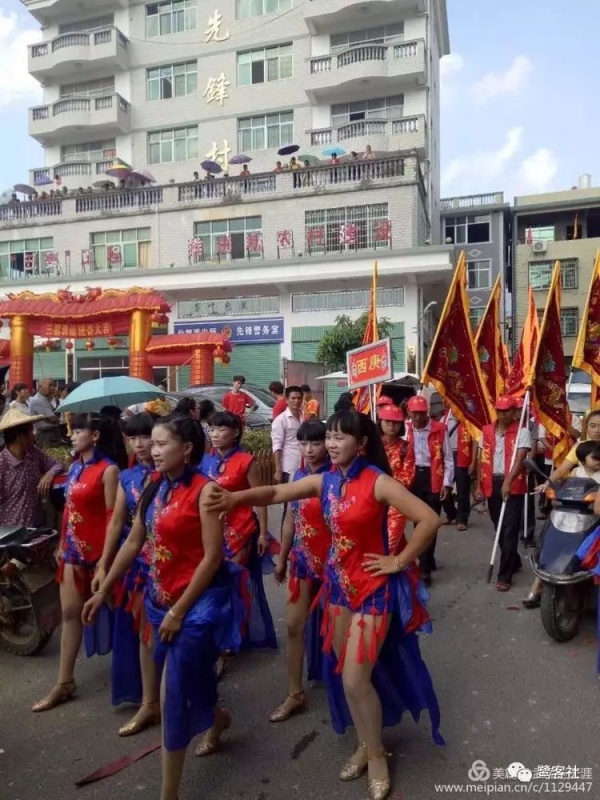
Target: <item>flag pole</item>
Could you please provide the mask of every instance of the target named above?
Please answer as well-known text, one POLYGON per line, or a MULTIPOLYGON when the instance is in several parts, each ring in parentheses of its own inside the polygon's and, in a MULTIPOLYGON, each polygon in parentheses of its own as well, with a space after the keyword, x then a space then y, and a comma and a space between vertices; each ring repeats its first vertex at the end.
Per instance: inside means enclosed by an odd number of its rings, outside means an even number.
MULTIPOLYGON (((487 576, 487 584, 491 583, 498 546, 506 510, 507 501, 503 500, 502 506, 496 531, 487 576)), ((530 399, 530 388, 528 388, 525 394, 523 407, 521 414, 517 436, 511 459, 509 474, 512 472, 516 459, 518 449, 519 436, 524 426, 524 420, 529 409, 530 399)))

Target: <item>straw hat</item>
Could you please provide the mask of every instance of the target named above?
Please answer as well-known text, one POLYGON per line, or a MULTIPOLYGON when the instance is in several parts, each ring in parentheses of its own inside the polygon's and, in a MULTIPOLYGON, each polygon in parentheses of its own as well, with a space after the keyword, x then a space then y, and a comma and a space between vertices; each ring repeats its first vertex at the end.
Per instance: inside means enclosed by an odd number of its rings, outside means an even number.
POLYGON ((31 416, 17 409, 10 408, 0 420, 0 432, 4 431, 4 430, 22 425, 32 424, 45 419, 44 415, 37 415, 31 416))

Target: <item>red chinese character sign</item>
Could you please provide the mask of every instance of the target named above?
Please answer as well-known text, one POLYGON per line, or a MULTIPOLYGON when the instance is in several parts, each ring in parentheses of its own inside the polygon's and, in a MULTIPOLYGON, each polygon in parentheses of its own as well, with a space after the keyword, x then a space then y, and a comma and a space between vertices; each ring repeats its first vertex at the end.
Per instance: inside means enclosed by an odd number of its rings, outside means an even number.
POLYGON ((352 390, 384 382, 393 379, 393 370, 390 339, 386 338, 347 352, 347 364, 348 388, 352 390))
POLYGON ((115 265, 121 265, 122 261, 121 245, 109 245, 107 248, 107 261, 109 266, 111 267, 115 265))
POLYGON ((219 257, 223 255, 230 255, 232 252, 232 243, 230 235, 225 234, 217 237, 216 244, 217 256, 219 257))
POLYGON ((188 259, 190 263, 196 263, 200 261, 204 260, 204 248, 202 239, 198 237, 194 237, 188 241, 188 259))
POLYGON ((248 258, 249 256, 258 254, 260 255, 264 255, 262 233, 260 232, 250 232, 246 234, 246 250, 248 258))
POLYGON ((353 223, 341 223, 339 231, 339 241, 340 247, 356 245, 357 237, 356 225, 353 223))
POLYGON ((277 250, 278 258, 282 257, 281 256, 281 251, 286 250, 291 250, 293 256, 294 254, 294 246, 293 231, 289 230, 282 230, 277 232, 277 250))

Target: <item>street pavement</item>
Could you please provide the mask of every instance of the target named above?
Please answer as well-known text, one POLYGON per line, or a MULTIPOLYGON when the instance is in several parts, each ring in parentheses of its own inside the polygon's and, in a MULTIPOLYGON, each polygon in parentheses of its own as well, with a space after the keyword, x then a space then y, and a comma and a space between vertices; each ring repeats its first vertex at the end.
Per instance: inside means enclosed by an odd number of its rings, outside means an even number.
MULTIPOLYGON (((438 547, 438 566, 429 604, 435 632, 422 640, 422 651, 432 673, 442 712, 442 730, 448 745, 440 748, 431 742, 426 718, 415 724, 409 717, 385 735, 394 782, 391 800, 426 800, 463 797, 460 787, 440 788, 438 784, 467 784, 472 763, 482 759, 493 774, 486 783, 470 783, 481 792, 501 791, 503 782, 492 771, 520 761, 526 768, 572 766, 592 770, 592 787, 577 782, 590 798, 600 799, 600 753, 598 729, 595 626, 593 615, 588 616, 576 641, 560 645, 549 640, 541 625, 539 611, 523 611, 521 601, 531 580, 528 568, 518 575, 513 591, 502 595, 485 581, 492 540, 491 522, 477 515, 465 534, 448 525, 441 530, 438 547)), ((77 789, 74 782, 103 765, 159 741, 156 728, 130 739, 118 739, 117 728, 131 716, 131 708, 111 709, 109 698, 110 658, 78 661, 79 700, 38 716, 29 709, 54 683, 58 659, 58 636, 40 657, 24 659, 0 653, 0 800, 153 800, 158 797, 160 766, 157 751, 108 779, 77 789)), ((318 687, 311 689, 309 710, 284 724, 272 725, 266 717, 286 695, 283 649, 278 652, 257 652, 234 658, 222 684, 222 702, 233 711, 233 727, 224 735, 222 751, 209 758, 188 757, 180 800, 223 798, 234 800, 364 800, 368 794, 365 778, 350 784, 340 783, 337 772, 356 744, 352 733, 340 738, 331 731, 324 691, 318 687)), ((284 592, 266 577, 269 598, 279 632, 283 636, 284 592)), ((539 797, 580 796, 580 790, 560 788, 558 780, 536 789, 539 797)), ((518 796, 512 782, 502 793, 518 796)))

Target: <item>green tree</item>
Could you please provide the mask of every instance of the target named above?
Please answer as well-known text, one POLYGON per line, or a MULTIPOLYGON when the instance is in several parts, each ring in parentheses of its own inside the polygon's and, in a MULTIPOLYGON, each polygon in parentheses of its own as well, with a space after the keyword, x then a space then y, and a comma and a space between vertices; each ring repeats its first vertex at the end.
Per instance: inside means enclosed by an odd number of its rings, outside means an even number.
MULTIPOLYGON (((324 335, 320 343, 317 355, 317 361, 324 364, 326 370, 332 372, 346 369, 346 352, 361 346, 368 320, 369 314, 366 312, 355 320, 344 314, 336 317, 334 327, 324 335)), ((380 338, 389 337, 392 323, 388 318, 380 318, 378 322, 378 329, 380 338)))

